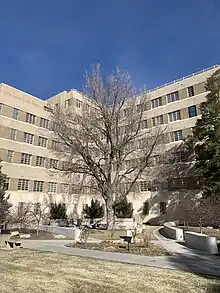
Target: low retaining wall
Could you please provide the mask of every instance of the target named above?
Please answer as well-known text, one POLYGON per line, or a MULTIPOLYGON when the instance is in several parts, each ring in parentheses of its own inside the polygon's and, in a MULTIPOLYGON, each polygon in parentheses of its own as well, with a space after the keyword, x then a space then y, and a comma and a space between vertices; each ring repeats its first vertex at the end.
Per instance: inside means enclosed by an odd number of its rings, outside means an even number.
POLYGON ((179 241, 183 241, 183 230, 179 228, 177 228, 175 222, 167 222, 165 223, 164 224, 164 231, 165 235, 172 239, 179 241))
POLYGON ((8 241, 10 238, 10 234, 0 234, 0 247, 6 247, 6 245, 5 241, 8 241))
POLYGON ((44 225, 40 225, 40 230, 51 233, 61 235, 63 235, 71 239, 78 241, 80 236, 80 232, 81 230, 77 228, 60 227, 56 226, 44 225))
POLYGON ((115 221, 115 229, 121 230, 119 229, 133 229, 134 227, 134 225, 133 218, 117 218, 115 221))
POLYGON ((188 247, 203 251, 213 254, 219 253, 218 252, 218 250, 216 237, 211 237, 207 235, 199 233, 193 232, 186 232, 184 233, 185 239, 185 243, 188 247))

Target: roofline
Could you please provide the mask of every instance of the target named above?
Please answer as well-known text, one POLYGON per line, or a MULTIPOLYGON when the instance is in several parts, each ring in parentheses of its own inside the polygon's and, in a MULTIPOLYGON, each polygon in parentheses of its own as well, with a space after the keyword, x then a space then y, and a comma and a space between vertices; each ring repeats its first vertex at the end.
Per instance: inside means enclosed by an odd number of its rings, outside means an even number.
POLYGON ((157 90, 162 88, 176 83, 192 77, 198 75, 202 73, 219 67, 220 69, 220 65, 216 64, 217 65, 214 65, 205 69, 199 71, 186 76, 175 80, 171 82, 165 83, 165 84, 143 92, 147 93, 150 93, 157 90))

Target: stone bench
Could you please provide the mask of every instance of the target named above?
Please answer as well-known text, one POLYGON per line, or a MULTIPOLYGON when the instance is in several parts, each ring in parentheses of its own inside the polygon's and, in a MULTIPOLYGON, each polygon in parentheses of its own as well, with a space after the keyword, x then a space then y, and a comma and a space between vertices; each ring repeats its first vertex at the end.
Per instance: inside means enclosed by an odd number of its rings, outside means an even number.
POLYGON ((6 246, 10 248, 22 248, 21 242, 16 241, 12 241, 8 240, 10 241, 5 241, 6 246))
POLYGON ((172 239, 179 241, 183 241, 183 230, 179 228, 177 228, 175 222, 167 222, 163 224, 164 228, 164 232, 166 236, 172 239))
POLYGON ((217 242, 216 237, 211 237, 207 235, 199 233, 193 232, 185 232, 184 234, 185 238, 185 242, 186 246, 191 248, 207 252, 213 254, 217 254, 218 252, 217 242))

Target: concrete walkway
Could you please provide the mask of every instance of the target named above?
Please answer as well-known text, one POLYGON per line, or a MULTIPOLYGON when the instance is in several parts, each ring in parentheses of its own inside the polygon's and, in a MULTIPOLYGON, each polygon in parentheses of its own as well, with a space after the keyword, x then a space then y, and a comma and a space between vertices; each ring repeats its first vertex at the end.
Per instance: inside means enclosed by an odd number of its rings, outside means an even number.
MULTIPOLYGON (((169 269, 177 269, 192 272, 198 274, 202 274, 216 276, 220 277, 220 257, 210 255, 196 252, 183 247, 179 247, 179 251, 175 251, 175 254, 171 256, 160 256, 154 257, 137 255, 118 253, 99 251, 67 247, 65 245, 69 244, 71 240, 23 240, 22 243, 24 248, 33 249, 43 251, 47 251, 66 254, 74 256, 86 257, 100 259, 102 260, 115 261, 133 264, 142 265, 153 267, 169 269)), ((180 245, 169 240, 160 240, 159 243, 165 247, 168 247, 171 252, 180 245)))

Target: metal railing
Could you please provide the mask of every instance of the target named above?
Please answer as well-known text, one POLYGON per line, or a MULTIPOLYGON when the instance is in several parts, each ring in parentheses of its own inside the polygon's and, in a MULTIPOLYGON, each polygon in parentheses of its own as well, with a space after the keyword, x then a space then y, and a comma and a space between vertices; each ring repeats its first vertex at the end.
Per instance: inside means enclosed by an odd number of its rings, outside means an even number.
POLYGON ((165 84, 152 89, 145 91, 149 93, 156 90, 160 89, 169 85, 171 85, 184 80, 200 74, 204 72, 208 71, 215 68, 219 67, 219 65, 214 65, 212 66, 207 68, 191 74, 181 78, 175 80, 171 82, 165 83, 165 84))

